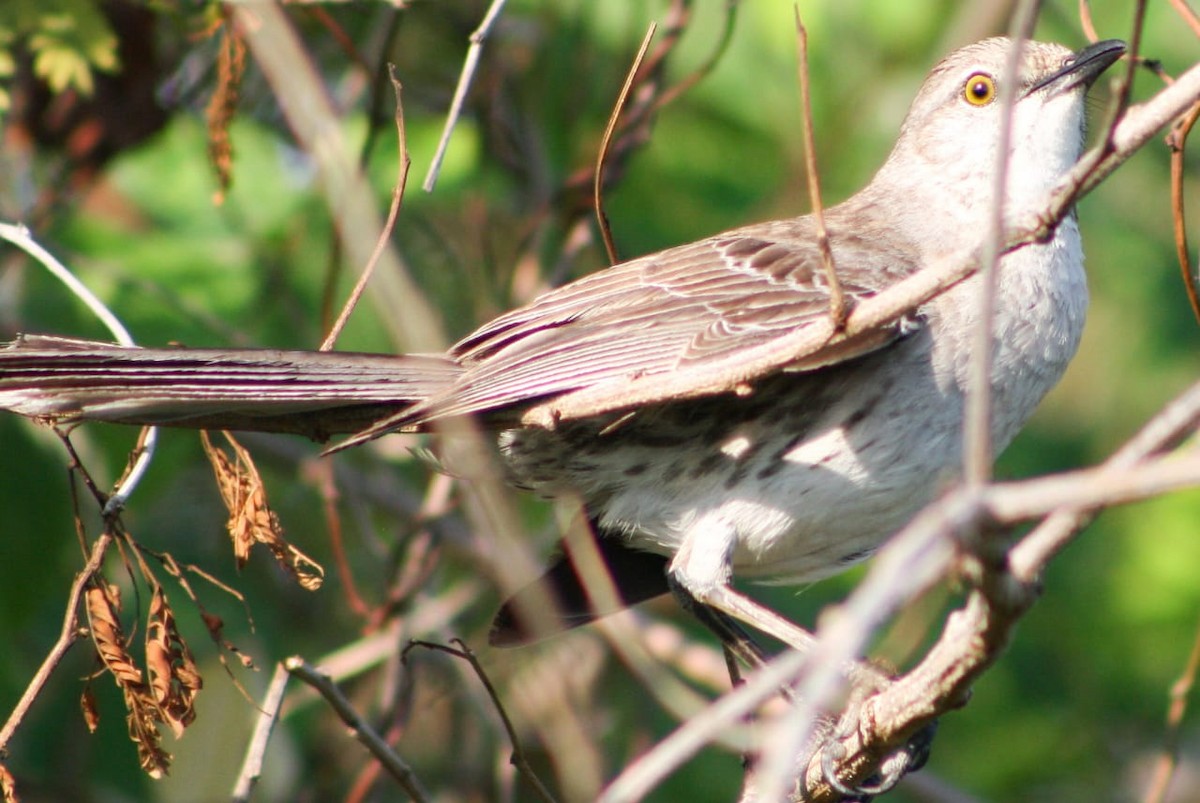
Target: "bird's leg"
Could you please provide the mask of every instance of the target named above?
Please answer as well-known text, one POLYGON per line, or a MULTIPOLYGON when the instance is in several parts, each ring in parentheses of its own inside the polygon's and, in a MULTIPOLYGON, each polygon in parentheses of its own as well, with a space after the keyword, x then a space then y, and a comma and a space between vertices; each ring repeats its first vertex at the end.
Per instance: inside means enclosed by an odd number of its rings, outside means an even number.
MULTIPOLYGON (((719 525, 695 528, 681 546, 668 568, 668 585, 683 607, 694 615, 720 639, 725 650, 752 667, 761 666, 766 656, 741 625, 746 624, 801 652, 811 652, 816 641, 810 633, 739 592, 730 585, 732 574, 731 558, 734 541, 732 529, 719 525)), ((894 786, 906 773, 920 768, 928 757, 934 726, 925 729, 884 758, 876 774, 858 787, 847 786, 837 778, 836 765, 844 750, 840 740, 859 726, 860 711, 863 701, 890 685, 892 677, 876 665, 861 660, 844 666, 841 671, 851 687, 846 707, 836 724, 811 747, 811 755, 819 755, 823 774, 830 785, 849 800, 865 800, 894 786)), ((790 689, 781 689, 788 701, 794 699, 790 689)), ((798 766, 808 766, 804 760, 798 766)))
MULTIPOLYGON (((736 620, 716 607, 701 602, 678 583, 673 574, 668 573, 668 584, 680 605, 717 637, 727 654, 732 656, 750 668, 759 668, 767 662, 766 653, 747 631, 736 620)), ((730 678, 735 686, 739 679, 731 666, 730 678)))
MULTIPOLYGON (((732 587, 732 556, 735 532, 725 524, 703 521, 691 531, 670 563, 667 572, 668 584, 680 603, 712 631, 750 667, 763 664, 764 654, 739 624, 745 624, 800 652, 811 652, 816 641, 809 632, 738 591, 732 587)), ((856 662, 843 668, 843 675, 856 687, 881 687, 891 680, 885 672, 871 665, 856 662)))

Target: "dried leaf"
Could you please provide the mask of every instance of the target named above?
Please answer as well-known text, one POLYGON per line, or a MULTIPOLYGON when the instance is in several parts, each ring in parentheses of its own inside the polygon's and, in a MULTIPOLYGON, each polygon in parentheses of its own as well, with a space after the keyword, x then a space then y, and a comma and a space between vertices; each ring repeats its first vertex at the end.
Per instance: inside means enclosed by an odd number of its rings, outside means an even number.
POLYGON ((139 693, 127 688, 123 689, 125 702, 128 711, 127 722, 130 737, 137 747, 140 767, 152 778, 159 779, 167 774, 172 756, 161 748, 161 735, 156 727, 159 720, 158 709, 144 689, 139 693))
POLYGON ((201 617, 213 641, 219 643, 223 638, 223 630, 224 624, 223 619, 219 616, 206 611, 201 611, 201 617))
MULTIPOLYGON (((301 587, 309 591, 316 591, 323 585, 324 571, 322 566, 296 548, 292 545, 287 544, 287 554, 290 558, 290 565, 293 573, 301 587)), ((272 552, 276 554, 277 559, 282 562, 283 558, 273 547, 272 552)))
POLYGON ((217 60, 217 83, 207 108, 206 115, 209 140, 209 155, 220 189, 214 199, 219 206, 231 184, 232 158, 232 147, 229 129, 235 115, 245 68, 246 45, 239 34, 228 24, 221 29, 221 40, 217 60))
POLYGON ((201 431, 201 440, 214 472, 219 492, 230 515, 227 528, 232 540, 236 564, 240 570, 245 565, 254 542, 253 534, 242 518, 241 512, 245 505, 248 481, 234 465, 226 453, 213 445, 207 431, 201 431))
POLYGON ((81 695, 80 704, 86 727, 90 733, 95 733, 99 726, 100 720, 99 712, 96 706, 96 702, 94 692, 90 684, 84 689, 81 695))
POLYGON ((0 799, 5 803, 19 803, 19 798, 17 794, 15 778, 4 764, 0 764, 0 799))
POLYGON ((135 665, 126 647, 124 633, 118 616, 119 598, 116 587, 110 584, 101 583, 91 586, 84 594, 91 635, 99 656, 121 690, 128 713, 127 720, 130 737, 137 747, 141 767, 153 778, 161 778, 168 770, 171 756, 161 748, 161 736, 156 725, 162 718, 159 707, 143 681, 142 672, 135 665))
POLYGON ((151 598, 146 637, 146 662, 151 699, 158 708, 162 720, 170 726, 175 737, 179 738, 195 717, 194 700, 203 683, 189 648, 178 630, 174 615, 162 587, 155 585, 151 598))
POLYGON ((115 586, 107 584, 91 586, 85 593, 86 608, 91 636, 101 660, 120 687, 141 686, 143 679, 141 671, 136 667, 126 647, 123 629, 118 618, 115 586))
POLYGON ((324 570, 318 563, 287 542, 277 517, 268 505, 262 480, 250 455, 228 432, 223 433, 237 460, 232 460, 223 450, 213 445, 207 432, 201 432, 202 442, 215 474, 219 490, 230 515, 227 527, 233 543, 235 558, 240 569, 244 565, 254 544, 261 543, 269 549, 279 565, 296 580, 301 587, 311 591, 320 588, 323 582, 324 570))
MULTIPOLYGON (((223 637, 223 620, 218 616, 205 611, 201 611, 201 616, 213 641, 227 651, 234 654, 245 668, 252 669, 256 668, 252 658, 244 653, 234 644, 223 637)), ((224 657, 220 658, 224 663, 224 657)))

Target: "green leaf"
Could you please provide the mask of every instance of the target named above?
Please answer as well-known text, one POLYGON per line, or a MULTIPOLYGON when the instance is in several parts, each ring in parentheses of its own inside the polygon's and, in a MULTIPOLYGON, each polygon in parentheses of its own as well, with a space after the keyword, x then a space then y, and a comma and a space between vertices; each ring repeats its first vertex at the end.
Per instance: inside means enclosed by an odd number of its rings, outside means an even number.
MULTIPOLYGON (((33 56, 35 74, 46 82, 55 93, 73 89, 89 95, 94 89, 93 71, 98 70, 108 72, 118 69, 117 38, 94 0, 53 0, 37 4, 16 2, 0 13, 0 47, 23 35, 33 56)), ((14 65, 11 52, 6 48, 0 51, 0 75, 11 74, 14 65)))
POLYGON ((60 93, 70 88, 74 88, 85 94, 91 94, 94 89, 94 85, 91 70, 86 60, 76 51, 44 36, 31 37, 31 47, 35 50, 34 65, 34 73, 45 81, 55 93, 60 93))

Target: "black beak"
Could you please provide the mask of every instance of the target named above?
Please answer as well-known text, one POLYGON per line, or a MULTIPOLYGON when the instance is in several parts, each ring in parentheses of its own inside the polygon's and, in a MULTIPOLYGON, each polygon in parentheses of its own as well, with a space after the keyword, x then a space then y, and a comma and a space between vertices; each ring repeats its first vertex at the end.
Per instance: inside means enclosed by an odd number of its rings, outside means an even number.
POLYGON ((1097 42, 1080 50, 1060 68, 1039 80, 1023 94, 1027 95, 1052 86, 1055 93, 1069 90, 1081 84, 1089 88, 1099 76, 1126 52, 1126 45, 1122 40, 1111 39, 1097 42))

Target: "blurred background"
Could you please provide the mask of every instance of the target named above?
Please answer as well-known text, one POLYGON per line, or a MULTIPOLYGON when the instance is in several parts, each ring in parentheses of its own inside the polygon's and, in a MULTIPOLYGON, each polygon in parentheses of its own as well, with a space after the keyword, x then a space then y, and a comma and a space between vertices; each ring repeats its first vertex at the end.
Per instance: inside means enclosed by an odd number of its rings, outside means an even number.
MULTIPOLYGON (((262 552, 238 573, 224 533, 225 512, 195 433, 164 432, 159 454, 123 518, 138 542, 200 568, 245 594, 244 604, 194 575, 191 585, 256 671, 216 646, 177 583, 161 576, 205 681, 194 726, 166 747, 176 758, 166 780, 148 780, 127 737, 120 694, 106 675, 91 680, 102 722, 89 736, 78 699, 98 665, 86 642, 67 654, 4 758, 24 800, 195 801, 227 798, 257 712, 218 663, 224 653, 251 697, 260 698, 274 663, 297 652, 312 661, 347 647, 345 689, 443 801, 534 800, 508 765, 509 745, 478 682, 460 660, 420 651, 400 668, 393 645, 406 638, 465 639, 496 684, 539 771, 561 800, 585 800, 677 723, 592 627, 518 651, 487 648, 486 629, 499 600, 490 567, 508 559, 464 511, 460 492, 411 454, 418 440, 397 436, 338 457, 334 492, 318 445, 292 438, 246 437, 288 538, 327 567, 322 589, 302 591, 262 552), (339 574, 330 531, 342 537, 348 570, 339 574)), ((247 53, 244 79, 231 82, 227 23, 218 4, 60 1, 0 8, 0 125, 0 220, 23 221, 118 314, 142 345, 317 347, 358 271, 344 263, 312 159, 296 147, 268 85, 247 53)), ((607 263, 591 211, 591 170, 611 108, 648 24, 679 12, 663 1, 510 0, 491 32, 434 192, 421 191, 472 32, 488 8, 477 0, 432 3, 291 4, 287 10, 332 97, 351 160, 362 160, 382 213, 398 172, 392 96, 379 64, 391 60, 402 83, 411 175, 392 240, 450 342, 501 311, 607 263)), ((1200 619, 1200 493, 1188 492, 1106 513, 1048 570, 1044 595, 964 710, 945 717, 923 778, 887 800, 1128 800, 1142 796, 1163 737, 1169 690, 1184 668, 1200 619), (959 797, 932 798, 935 782, 959 797)), ((670 88, 716 59, 696 85, 660 109, 610 166, 605 201, 619 255, 626 259, 743 224, 807 212, 792 2, 696 0, 657 80, 670 88)), ((1098 463, 1198 374, 1197 334, 1174 260, 1166 146, 1152 143, 1079 205, 1093 298, 1085 341, 1066 378, 998 465, 1002 477, 1022 477, 1098 463)), ((805 0, 818 160, 827 204, 853 194, 881 164, 925 72, 952 48, 1007 29, 1010 2, 805 0)), ((73 519, 67 454, 52 433, 9 415, 0 418, 0 713, 6 717, 60 630, 67 590, 82 562, 73 519)), ((298 693, 273 737, 259 800, 402 799, 321 703, 298 693)), ((0 245, 0 340, 27 331, 107 338, 100 326, 54 279, 16 249, 0 245)), ((669 673, 711 696, 728 682, 713 643, 665 600, 638 611, 647 642, 669 673)), ((674 774, 650 800, 735 800, 742 776, 739 756, 711 747, 674 774)), ((1148 8, 1141 51, 1176 75, 1196 62, 1197 38, 1168 3, 1148 8)), ((910 660, 958 597, 951 587, 913 606, 879 648, 892 661, 910 660)), ((122 471, 136 431, 89 424, 72 438, 102 488, 122 471)), ((754 590, 756 596, 803 625, 852 588, 861 570, 810 587, 754 590)), ((519 532, 539 558, 550 552, 560 530, 553 508, 513 492, 519 532)), ((375 306, 361 303, 338 348, 390 352, 398 349, 375 306)), ((1036 36, 1077 47, 1086 43, 1076 2, 1045 2, 1036 36)), ((1187 717, 1173 801, 1200 801, 1200 729, 1187 717)), ((140 642, 147 595, 115 559, 105 576, 124 587, 126 629, 140 642)), ((1104 2, 1093 11, 1099 37, 1129 38, 1134 3, 1104 2)), ((1134 100, 1157 92, 1162 81, 1140 71, 1134 100)), ((1099 118, 1108 86, 1102 80, 1091 105, 1099 118)), ((1195 168, 1188 169, 1187 199, 1196 207, 1195 168)))

